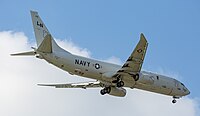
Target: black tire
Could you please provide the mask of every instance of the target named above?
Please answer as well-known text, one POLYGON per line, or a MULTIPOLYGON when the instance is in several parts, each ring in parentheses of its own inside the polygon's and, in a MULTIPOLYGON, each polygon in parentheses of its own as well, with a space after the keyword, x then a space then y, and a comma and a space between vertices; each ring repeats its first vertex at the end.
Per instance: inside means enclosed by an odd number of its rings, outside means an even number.
POLYGON ((121 87, 120 83, 119 82, 116 84, 118 88, 121 87))
POLYGON ((174 100, 172 100, 172 103, 175 104, 177 102, 174 98, 174 100))
POLYGON ((123 81, 119 81, 117 84, 118 89, 119 87, 123 87, 124 86, 124 82, 123 81))
POLYGON ((105 95, 105 90, 103 88, 100 92, 101 95, 105 95))
POLYGON ((105 95, 107 92, 108 94, 108 89, 106 88, 104 88, 105 95))
POLYGON ((108 95, 111 91, 111 87, 108 87, 107 90, 108 95))
POLYGON ((122 81, 120 81, 121 88, 122 87, 124 86, 124 82, 122 81))

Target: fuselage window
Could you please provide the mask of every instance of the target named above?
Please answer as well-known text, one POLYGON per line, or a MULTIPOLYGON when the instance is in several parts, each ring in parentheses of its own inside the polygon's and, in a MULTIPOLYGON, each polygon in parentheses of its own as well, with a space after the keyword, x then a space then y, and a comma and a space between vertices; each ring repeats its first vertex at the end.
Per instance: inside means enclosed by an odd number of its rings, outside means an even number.
POLYGON ((157 80, 159 80, 159 76, 157 76, 157 80))

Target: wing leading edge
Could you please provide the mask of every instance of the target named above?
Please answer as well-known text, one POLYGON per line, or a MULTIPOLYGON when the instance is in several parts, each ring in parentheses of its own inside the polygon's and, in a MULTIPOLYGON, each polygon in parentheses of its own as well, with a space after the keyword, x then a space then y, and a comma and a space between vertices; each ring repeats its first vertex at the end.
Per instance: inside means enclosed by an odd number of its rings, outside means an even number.
POLYGON ((138 73, 141 71, 142 65, 144 60, 148 45, 148 43, 144 35, 143 34, 142 32, 140 36, 140 41, 138 43, 136 47, 128 59, 122 67, 113 77, 118 77, 120 75, 130 75, 138 73))

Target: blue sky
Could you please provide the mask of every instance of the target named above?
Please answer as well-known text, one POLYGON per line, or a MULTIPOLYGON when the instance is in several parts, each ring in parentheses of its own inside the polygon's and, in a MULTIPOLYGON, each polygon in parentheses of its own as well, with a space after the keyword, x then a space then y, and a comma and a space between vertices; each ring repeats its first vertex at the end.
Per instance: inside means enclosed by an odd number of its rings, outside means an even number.
POLYGON ((22 0, 0 0, 0 23, 1 21, 0 31, 10 30, 20 32, 24 32, 31 42, 35 41, 33 31, 30 14, 29 10, 34 10, 38 11, 46 25, 54 37, 60 39, 68 39, 82 48, 87 48, 92 54, 92 58, 103 59, 113 56, 120 58, 123 62, 127 59, 138 41, 140 33, 143 32, 148 40, 149 46, 144 65, 143 64, 143 69, 149 70, 153 72, 159 72, 161 69, 164 73, 178 75, 181 79, 191 91, 190 97, 200 97, 199 86, 200 79, 199 74, 200 44, 199 34, 200 32, 200 9, 198 0, 169 0, 165 1, 155 0, 148 1, 142 0, 135 1, 131 0, 120 1, 112 0, 103 0, 99 1, 91 0, 61 0, 57 1, 37 0, 32 1, 22 0))

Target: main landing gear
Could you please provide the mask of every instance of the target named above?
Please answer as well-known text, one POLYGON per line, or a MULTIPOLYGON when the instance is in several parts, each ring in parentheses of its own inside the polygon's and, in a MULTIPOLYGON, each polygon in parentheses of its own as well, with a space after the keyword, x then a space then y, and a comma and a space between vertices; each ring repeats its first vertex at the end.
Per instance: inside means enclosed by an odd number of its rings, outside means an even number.
POLYGON ((119 88, 124 86, 124 82, 122 81, 120 81, 116 83, 117 87, 119 88))
MULTIPOLYGON (((116 79, 118 80, 115 80, 112 82, 117 84, 115 85, 119 88, 124 86, 124 82, 119 78, 116 79)), ((139 74, 134 74, 132 75, 134 80, 137 81, 139 80, 139 74)))
POLYGON ((116 83, 116 86, 119 88, 124 86, 124 82, 118 77, 117 79, 112 81, 112 83, 116 83))
MULTIPOLYGON (((100 91, 101 96, 102 95, 109 94, 111 91, 111 87, 106 87, 100 91)), ((116 86, 119 88, 124 86, 124 82, 119 79, 117 80, 115 80, 116 86)))
POLYGON ((100 91, 101 96, 102 95, 109 94, 111 91, 111 87, 106 87, 100 91))

